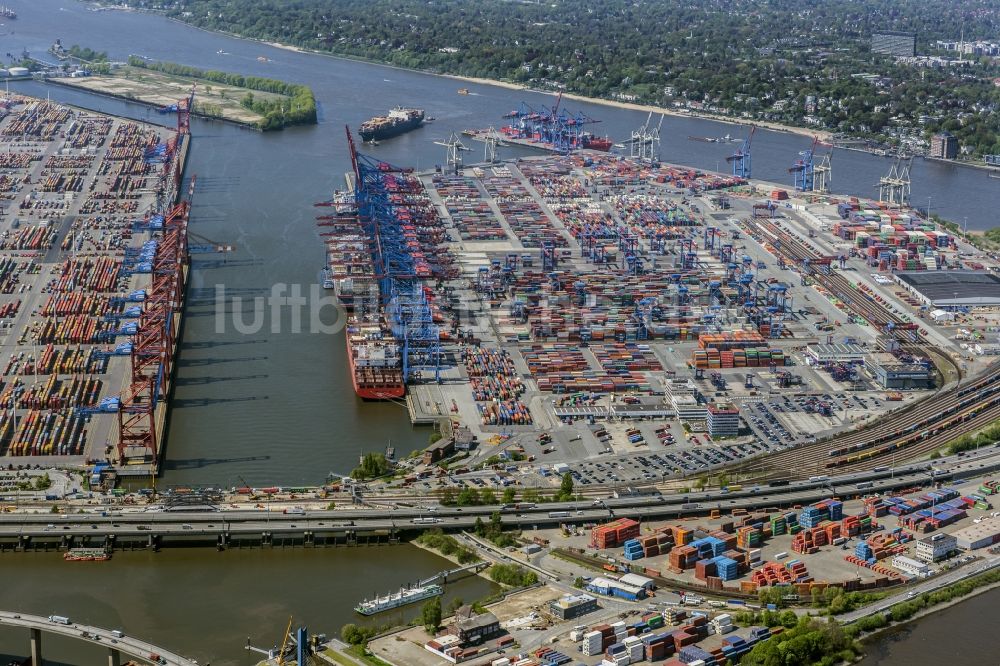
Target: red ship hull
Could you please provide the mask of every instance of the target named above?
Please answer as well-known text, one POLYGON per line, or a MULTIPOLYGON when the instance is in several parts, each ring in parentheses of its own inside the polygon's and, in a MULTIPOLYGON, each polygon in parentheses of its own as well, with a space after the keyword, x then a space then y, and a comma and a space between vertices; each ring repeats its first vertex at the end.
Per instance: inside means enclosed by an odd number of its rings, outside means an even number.
POLYGON ((357 396, 366 400, 386 400, 402 398, 405 394, 406 387, 402 380, 402 376, 398 369, 385 371, 372 368, 363 369, 356 366, 354 349, 351 344, 351 337, 349 331, 345 334, 350 374, 354 390, 357 396))
POLYGON ((613 144, 611 139, 607 137, 591 137, 585 142, 584 146, 586 149, 609 152, 613 144))

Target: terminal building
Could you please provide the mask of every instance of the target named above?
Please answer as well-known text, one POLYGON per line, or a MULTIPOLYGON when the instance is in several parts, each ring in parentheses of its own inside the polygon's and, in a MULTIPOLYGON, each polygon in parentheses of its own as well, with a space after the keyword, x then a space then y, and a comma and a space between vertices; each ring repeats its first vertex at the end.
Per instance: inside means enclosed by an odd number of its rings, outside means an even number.
POLYGON ((952 309, 964 307, 993 307, 1000 306, 1000 276, 982 271, 957 270, 953 271, 904 271, 895 273, 895 280, 916 298, 931 308, 952 309))
POLYGON ((570 620, 595 611, 599 608, 597 600, 594 596, 586 594, 567 594, 560 598, 550 602, 549 607, 551 613, 556 617, 562 620, 570 620))
POLYGON ((840 363, 859 364, 863 363, 867 351, 861 346, 854 344, 814 344, 807 346, 805 353, 808 362, 818 365, 833 363, 840 363))
POLYGON ((932 563, 940 561, 946 558, 951 553, 957 550, 957 541, 954 535, 942 533, 938 533, 928 537, 923 538, 916 542, 915 557, 922 561, 932 563))
POLYGON ((696 388, 693 382, 688 379, 670 379, 665 384, 666 401, 670 404, 679 420, 689 423, 693 430, 704 430, 704 424, 707 419, 707 412, 704 405, 699 403, 696 388))
POLYGON ((708 406, 707 411, 707 425, 709 434, 713 437, 732 437, 739 435, 740 423, 739 411, 734 405, 726 403, 713 403, 708 406))
POLYGON ((886 353, 876 353, 865 356, 865 368, 875 381, 885 390, 925 389, 933 387, 930 365, 903 362, 893 355, 886 353))

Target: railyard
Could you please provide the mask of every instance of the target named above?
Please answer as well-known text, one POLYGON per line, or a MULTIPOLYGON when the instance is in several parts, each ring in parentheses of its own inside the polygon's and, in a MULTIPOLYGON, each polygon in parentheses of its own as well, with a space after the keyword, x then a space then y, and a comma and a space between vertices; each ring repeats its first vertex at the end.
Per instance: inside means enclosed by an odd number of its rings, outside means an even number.
POLYGON ((175 205, 187 142, 174 131, 17 95, 7 95, 0 103, 0 293, 0 345, 3 349, 0 430, 0 461, 3 465, 83 468, 85 461, 106 460, 119 465, 120 472, 149 475, 158 463, 158 434, 163 432, 175 339, 185 278, 187 204, 175 205))

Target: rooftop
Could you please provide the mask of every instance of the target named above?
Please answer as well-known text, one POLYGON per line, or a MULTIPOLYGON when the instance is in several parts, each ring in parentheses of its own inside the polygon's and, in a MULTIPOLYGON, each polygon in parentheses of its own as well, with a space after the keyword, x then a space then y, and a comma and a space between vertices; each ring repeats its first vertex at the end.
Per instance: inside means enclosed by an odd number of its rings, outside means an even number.
POLYGON ((916 291, 936 306, 961 305, 981 306, 1000 305, 1000 277, 988 272, 961 270, 957 271, 912 271, 900 272, 895 275, 902 283, 916 291))
POLYGON ((956 538, 973 542, 993 535, 1000 531, 1000 517, 992 517, 983 520, 979 523, 970 525, 953 533, 956 538))

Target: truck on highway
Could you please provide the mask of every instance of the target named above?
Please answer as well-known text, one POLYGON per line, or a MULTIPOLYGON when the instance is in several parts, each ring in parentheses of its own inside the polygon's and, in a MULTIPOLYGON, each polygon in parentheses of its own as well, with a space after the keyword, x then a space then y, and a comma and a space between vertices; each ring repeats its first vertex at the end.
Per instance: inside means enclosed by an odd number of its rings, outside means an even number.
POLYGON ((68 617, 57 615, 51 615, 47 617, 50 622, 65 625, 69 625, 72 623, 68 617))

